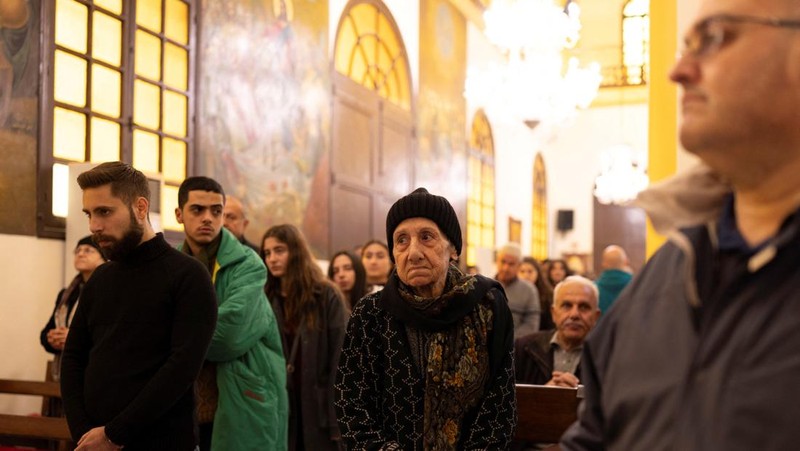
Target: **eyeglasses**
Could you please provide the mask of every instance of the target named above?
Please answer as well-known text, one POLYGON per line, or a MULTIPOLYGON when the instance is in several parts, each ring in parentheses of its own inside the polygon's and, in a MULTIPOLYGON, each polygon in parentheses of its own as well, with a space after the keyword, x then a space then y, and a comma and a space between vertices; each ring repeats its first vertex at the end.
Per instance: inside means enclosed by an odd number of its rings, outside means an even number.
POLYGON ((694 57, 702 57, 716 53, 731 36, 731 30, 725 27, 725 24, 734 23, 763 25, 773 27, 800 29, 800 20, 791 20, 740 15, 719 14, 708 17, 694 25, 684 39, 684 46, 679 55, 690 55, 694 57))

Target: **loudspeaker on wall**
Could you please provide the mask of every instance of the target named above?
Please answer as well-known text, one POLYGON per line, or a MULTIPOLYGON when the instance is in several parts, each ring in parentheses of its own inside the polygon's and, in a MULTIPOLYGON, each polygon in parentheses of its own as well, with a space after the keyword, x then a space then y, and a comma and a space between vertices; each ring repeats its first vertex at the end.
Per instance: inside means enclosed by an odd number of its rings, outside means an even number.
POLYGON ((573 224, 574 210, 557 210, 557 230, 564 232, 568 231, 573 229, 573 224))

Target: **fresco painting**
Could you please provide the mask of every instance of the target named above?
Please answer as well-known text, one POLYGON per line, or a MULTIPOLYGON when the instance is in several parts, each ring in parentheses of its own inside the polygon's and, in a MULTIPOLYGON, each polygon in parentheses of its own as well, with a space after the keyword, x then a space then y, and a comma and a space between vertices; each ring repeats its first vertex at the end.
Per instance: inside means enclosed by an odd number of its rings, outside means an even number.
POLYGON ((448 197, 461 217, 465 217, 467 177, 466 158, 466 134, 465 130, 466 104, 463 94, 466 69, 466 21, 462 14, 446 0, 422 0, 420 7, 420 87, 418 99, 419 161, 416 167, 418 184, 426 186, 433 191, 448 197))
POLYGON ((0 160, 5 165, 0 175, 0 205, 11 214, 0 215, 0 233, 35 235, 36 177, 38 118, 38 102, 39 12, 40 0, 0 0, 0 160))
POLYGON ((331 91, 327 50, 327 23, 317 18, 327 18, 327 2, 278 0, 223 2, 205 0, 202 9, 198 86, 199 94, 196 172, 216 178, 228 192, 241 198, 252 224, 246 233, 249 240, 258 242, 266 228, 279 223, 290 223, 303 227, 312 193, 312 187, 329 148, 331 91))

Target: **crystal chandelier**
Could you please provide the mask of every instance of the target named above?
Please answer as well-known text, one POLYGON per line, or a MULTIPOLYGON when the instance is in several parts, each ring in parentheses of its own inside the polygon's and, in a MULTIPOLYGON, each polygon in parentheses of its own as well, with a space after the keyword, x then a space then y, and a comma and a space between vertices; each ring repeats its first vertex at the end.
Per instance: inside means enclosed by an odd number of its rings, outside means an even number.
POLYGON ((577 58, 571 56, 565 64, 563 51, 574 47, 579 38, 580 25, 578 5, 569 1, 565 9, 556 6, 552 0, 494 0, 484 14, 485 34, 488 40, 500 49, 504 61, 483 68, 469 67, 465 90, 466 97, 479 106, 484 108, 492 119, 500 122, 515 123, 523 122, 532 128, 540 124, 559 125, 574 114, 576 108, 586 108, 596 96, 601 79, 599 65, 594 63, 582 68, 577 58))
POLYGON ((647 163, 645 153, 636 152, 630 145, 618 145, 608 148, 601 156, 601 171, 595 180, 594 195, 601 204, 615 204, 622 205, 636 198, 637 194, 648 186, 649 179, 646 173, 647 163))

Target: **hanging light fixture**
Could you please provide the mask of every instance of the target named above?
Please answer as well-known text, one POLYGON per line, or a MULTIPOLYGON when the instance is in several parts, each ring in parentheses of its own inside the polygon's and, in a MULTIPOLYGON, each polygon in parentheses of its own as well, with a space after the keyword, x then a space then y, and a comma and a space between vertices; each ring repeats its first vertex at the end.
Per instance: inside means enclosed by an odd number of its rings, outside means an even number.
POLYGON ((646 153, 637 151, 629 145, 616 145, 609 148, 601 154, 601 171, 595 180, 594 195, 600 203, 622 205, 636 198, 637 194, 648 186, 649 180, 646 170, 647 166, 646 153))
POLYGON ((569 2, 563 10, 551 0, 494 0, 484 14, 486 38, 497 47, 503 56, 503 61, 482 68, 468 67, 465 95, 477 105, 483 107, 492 118, 500 122, 514 123, 523 122, 532 128, 541 124, 559 125, 572 116, 577 108, 586 108, 596 96, 601 79, 600 67, 596 62, 582 68, 577 58, 571 57, 564 63, 563 51, 573 48, 579 39, 580 23, 580 9, 576 3, 569 2))

